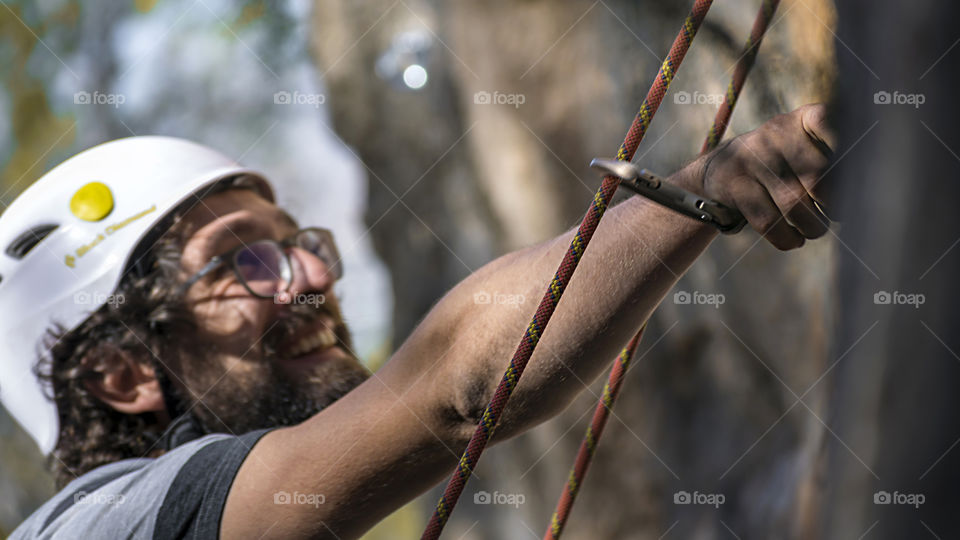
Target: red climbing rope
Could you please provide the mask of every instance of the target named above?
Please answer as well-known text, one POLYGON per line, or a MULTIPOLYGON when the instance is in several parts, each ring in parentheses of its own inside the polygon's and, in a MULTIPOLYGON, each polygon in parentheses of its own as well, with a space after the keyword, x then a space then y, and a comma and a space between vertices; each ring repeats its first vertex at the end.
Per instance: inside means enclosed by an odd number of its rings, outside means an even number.
MULTIPOLYGON (((568 283, 620 182, 618 177, 606 176, 603 181, 573 239, 515 353, 461 458, 456 470, 451 477, 422 536, 423 540, 434 540, 438 538, 461 494, 504 409, 568 283)), ((631 160, 706 14, 713 0, 696 0, 695 3, 637 114, 617 154, 618 159, 631 160)))
MULTIPOLYGON (((646 326, 645 324, 621 352, 615 361, 600 399, 596 406, 592 420, 583 437, 574 464, 570 470, 549 526, 543 537, 544 540, 558 540, 562 532, 587 470, 595 452, 596 447, 612 407, 618 396, 623 378, 646 326)), ((725 96, 701 150, 701 155, 715 148, 724 135, 737 100, 750 70, 754 63, 762 39, 781 0, 764 0, 758 13, 743 53, 737 63, 725 96)))
POLYGON ((607 382, 604 387, 602 395, 594 411, 593 417, 581 442, 575 462, 570 471, 548 529, 544 536, 544 540, 549 540, 559 538, 570 512, 583 479, 595 452, 597 444, 619 391, 623 378, 644 331, 645 324, 620 353, 615 361, 607 382))
POLYGON ((727 127, 741 90, 745 82, 746 78, 754 63, 764 35, 781 0, 763 0, 762 4, 754 22, 743 53, 736 64, 734 74, 728 86, 725 96, 701 149, 701 153, 706 153, 716 147, 723 136, 727 127))

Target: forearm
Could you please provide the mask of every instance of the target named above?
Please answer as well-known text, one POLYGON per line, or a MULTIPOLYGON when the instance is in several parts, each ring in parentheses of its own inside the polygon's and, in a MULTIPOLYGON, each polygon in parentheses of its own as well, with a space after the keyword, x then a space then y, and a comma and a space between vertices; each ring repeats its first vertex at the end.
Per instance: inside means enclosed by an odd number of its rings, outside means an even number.
MULTIPOLYGON (((638 197, 633 197, 607 211, 564 294, 527 367, 498 433, 503 438, 556 414, 604 370, 665 295, 716 235, 713 229, 638 197)), ((439 322, 450 335, 449 350, 444 356, 456 408, 470 424, 478 418, 493 392, 574 234, 574 229, 548 242, 500 257, 466 279, 443 299, 435 311, 453 316, 439 322)), ((702 160, 697 160, 667 180, 697 192, 702 172, 702 160)))

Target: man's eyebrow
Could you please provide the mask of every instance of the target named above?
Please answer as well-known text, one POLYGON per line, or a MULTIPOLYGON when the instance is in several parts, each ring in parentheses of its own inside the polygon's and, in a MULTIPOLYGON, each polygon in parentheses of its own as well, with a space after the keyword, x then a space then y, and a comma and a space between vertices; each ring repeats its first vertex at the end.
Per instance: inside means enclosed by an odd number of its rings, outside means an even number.
MULTIPOLYGON (((210 255, 217 255, 247 241, 255 241, 268 237, 271 229, 269 225, 260 220, 247 218, 243 218, 224 224, 212 233, 207 241, 208 251, 215 251, 210 255), (225 246, 230 243, 230 247, 225 246)), ((295 219, 285 211, 279 209, 279 216, 282 221, 294 230, 298 230, 299 226, 295 219)))
POLYGON ((222 224, 207 238, 207 250, 215 252, 210 255, 216 255, 231 248, 226 245, 239 245, 249 241, 253 241, 260 238, 251 238, 255 235, 262 235, 269 232, 269 227, 264 226, 260 221, 249 219, 244 219, 222 224))

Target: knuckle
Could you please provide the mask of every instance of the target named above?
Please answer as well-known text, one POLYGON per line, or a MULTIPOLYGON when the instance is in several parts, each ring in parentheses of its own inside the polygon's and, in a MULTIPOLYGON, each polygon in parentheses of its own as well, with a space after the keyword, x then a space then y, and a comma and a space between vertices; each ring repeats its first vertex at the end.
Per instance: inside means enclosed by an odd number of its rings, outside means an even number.
POLYGON ((795 116, 795 112, 785 113, 779 114, 773 117, 765 124, 768 129, 775 133, 782 133, 791 131, 792 127, 796 125, 797 121, 795 116))
POLYGON ((821 103, 812 103, 803 106, 798 109, 798 111, 805 120, 805 122, 814 126, 822 126, 826 124, 827 120, 827 106, 821 103))

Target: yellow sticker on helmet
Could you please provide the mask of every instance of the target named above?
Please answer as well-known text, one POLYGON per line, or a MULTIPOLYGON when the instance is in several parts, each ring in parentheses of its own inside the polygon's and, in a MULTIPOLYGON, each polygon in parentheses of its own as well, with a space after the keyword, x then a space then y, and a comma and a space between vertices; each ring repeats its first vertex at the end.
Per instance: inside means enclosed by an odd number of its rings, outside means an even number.
POLYGON ((109 215, 113 208, 114 204, 112 194, 108 186, 100 182, 90 182, 78 189, 72 197, 70 201, 70 210, 78 218, 88 221, 98 221, 109 215))

